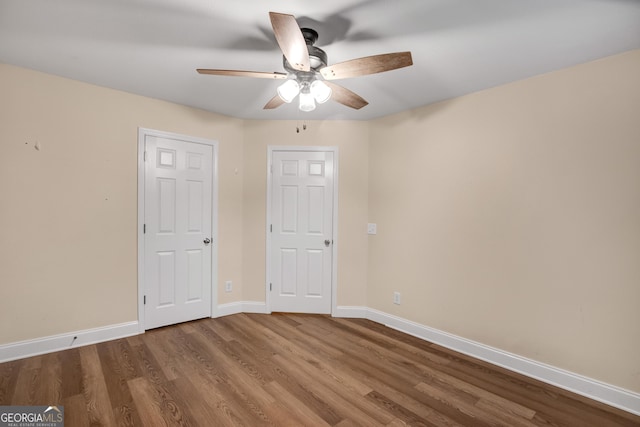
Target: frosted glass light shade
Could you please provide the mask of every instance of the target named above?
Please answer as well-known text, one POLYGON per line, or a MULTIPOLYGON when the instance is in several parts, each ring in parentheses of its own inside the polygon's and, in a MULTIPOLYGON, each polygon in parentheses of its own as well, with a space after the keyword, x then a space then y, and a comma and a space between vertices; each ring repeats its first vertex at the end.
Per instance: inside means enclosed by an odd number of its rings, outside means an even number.
POLYGON ((332 94, 332 89, 323 82, 319 80, 315 80, 310 86, 310 90, 316 102, 321 104, 329 100, 332 94))
POLYGON ((280 97, 284 102, 289 103, 297 96, 300 91, 300 86, 296 80, 291 79, 285 82, 277 88, 277 92, 280 97))
POLYGON ((306 112, 313 111, 316 107, 314 99, 314 97, 311 93, 307 91, 304 91, 300 93, 299 100, 299 109, 306 112))

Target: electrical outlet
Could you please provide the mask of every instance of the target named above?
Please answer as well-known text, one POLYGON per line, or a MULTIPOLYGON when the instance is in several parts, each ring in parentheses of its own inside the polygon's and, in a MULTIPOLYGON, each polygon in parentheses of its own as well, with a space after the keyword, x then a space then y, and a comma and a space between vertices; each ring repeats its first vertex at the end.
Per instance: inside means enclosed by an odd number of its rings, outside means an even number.
POLYGON ((232 281, 226 281, 225 284, 225 292, 232 292, 232 281))
POLYGON ((401 304, 401 296, 400 292, 394 292, 393 295, 393 303, 399 305, 401 304))

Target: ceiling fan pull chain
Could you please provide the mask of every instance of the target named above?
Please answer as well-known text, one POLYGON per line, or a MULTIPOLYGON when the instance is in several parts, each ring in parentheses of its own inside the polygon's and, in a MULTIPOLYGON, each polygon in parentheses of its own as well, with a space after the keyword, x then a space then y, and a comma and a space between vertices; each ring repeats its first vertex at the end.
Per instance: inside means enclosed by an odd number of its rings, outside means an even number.
MULTIPOLYGON (((300 123, 298 119, 296 126, 296 133, 300 133, 300 123)), ((304 120, 302 126, 302 130, 305 131, 307 130, 307 125, 306 120, 304 120)))

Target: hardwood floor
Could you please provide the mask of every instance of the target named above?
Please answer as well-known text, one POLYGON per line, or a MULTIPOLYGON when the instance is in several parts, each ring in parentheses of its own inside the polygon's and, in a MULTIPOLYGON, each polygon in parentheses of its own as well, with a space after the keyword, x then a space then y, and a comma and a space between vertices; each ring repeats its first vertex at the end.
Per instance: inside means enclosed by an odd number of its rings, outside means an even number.
POLYGON ((174 426, 256 426, 263 425, 286 426, 479 426, 640 426, 640 417, 595 402, 365 320, 332 318, 318 315, 278 314, 271 315, 240 314, 216 319, 206 319, 150 331, 142 335, 11 362, 0 364, 0 405, 64 405, 65 426, 174 426))

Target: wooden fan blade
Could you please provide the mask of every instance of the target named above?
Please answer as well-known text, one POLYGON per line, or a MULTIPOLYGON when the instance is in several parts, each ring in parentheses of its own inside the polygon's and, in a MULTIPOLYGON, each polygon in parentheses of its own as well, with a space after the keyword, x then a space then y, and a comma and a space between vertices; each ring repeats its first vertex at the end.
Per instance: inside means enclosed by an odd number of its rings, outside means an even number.
POLYGON ((326 80, 334 80, 361 76, 383 72, 405 67, 413 65, 411 52, 398 52, 393 53, 383 54, 360 58, 347 61, 322 68, 320 72, 326 80))
POLYGON ((301 31, 294 16, 292 15, 270 12, 270 17, 274 33, 279 46, 290 65, 295 69, 301 71, 310 71, 310 61, 307 46, 301 31))
POLYGON ((285 102, 279 95, 275 95, 263 108, 264 109, 273 109, 277 108, 285 103, 285 102))
POLYGON ((278 79, 287 79, 287 73, 273 72, 274 73, 266 72, 247 71, 235 70, 208 69, 197 69, 197 73, 203 74, 229 76, 250 77, 255 78, 278 79))
POLYGON ((368 104, 368 102, 358 95, 348 89, 334 83, 329 82, 325 81, 324 83, 331 88, 332 92, 331 99, 348 107, 356 109, 360 109, 368 104))

